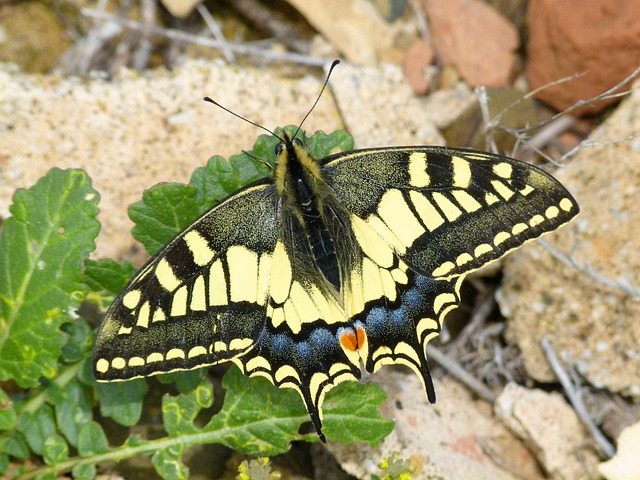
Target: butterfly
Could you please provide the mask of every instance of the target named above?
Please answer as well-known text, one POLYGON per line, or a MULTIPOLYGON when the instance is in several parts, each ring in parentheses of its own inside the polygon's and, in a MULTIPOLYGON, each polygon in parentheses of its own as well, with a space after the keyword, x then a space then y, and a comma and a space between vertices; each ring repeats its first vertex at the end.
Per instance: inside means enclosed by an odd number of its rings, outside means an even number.
POLYGON ((99 329, 94 349, 93 370, 97 381, 123 380, 179 370, 189 370, 232 360, 248 376, 263 376, 279 387, 295 389, 301 395, 317 433, 322 440, 322 404, 325 394, 338 383, 361 378, 361 368, 374 373, 387 363, 409 366, 420 378, 429 402, 435 402, 435 391, 425 353, 427 343, 439 333, 445 315, 460 303, 460 284, 467 274, 573 219, 580 212, 577 202, 557 180, 537 167, 504 156, 472 150, 435 146, 383 147, 344 152, 317 159, 310 154, 299 126, 297 131, 282 133, 275 148, 276 159, 270 175, 245 186, 208 210, 157 253, 136 274, 107 311, 99 329))

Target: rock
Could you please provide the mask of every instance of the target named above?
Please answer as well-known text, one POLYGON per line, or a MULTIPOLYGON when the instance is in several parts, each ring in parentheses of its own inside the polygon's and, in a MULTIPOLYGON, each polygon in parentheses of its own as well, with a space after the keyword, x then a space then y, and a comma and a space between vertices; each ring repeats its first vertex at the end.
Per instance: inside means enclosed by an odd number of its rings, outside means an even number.
MULTIPOLYGON (((606 91, 624 79, 637 68, 640 55, 640 24, 637 20, 639 6, 637 0, 621 0, 614 3, 608 0, 593 0, 589 2, 578 0, 567 0, 562 2, 544 1, 530 1, 527 19, 529 36, 526 72, 531 88, 535 89, 569 76, 585 74, 579 78, 541 90, 535 96, 558 110, 563 110, 580 100, 590 99, 606 91)), ((578 109, 574 114, 594 114, 620 99, 610 99, 578 109)))
POLYGON ((523 478, 511 474, 508 469, 499 465, 506 465, 531 480, 542 480, 535 460, 516 438, 494 419, 490 409, 481 401, 472 400, 470 393, 447 377, 435 380, 438 399, 436 404, 432 405, 427 401, 421 384, 416 375, 408 370, 385 368, 373 377, 388 393, 388 398, 381 408, 383 416, 397 420, 395 428, 379 447, 372 448, 363 443, 344 445, 329 442, 326 447, 334 454, 345 471, 359 478, 368 478, 381 474, 377 464, 385 458, 390 458, 394 452, 398 452, 400 457, 417 467, 411 478, 422 479, 440 478, 451 480, 486 479, 499 480, 513 480, 523 478))
POLYGON ((425 70, 433 61, 435 57, 435 53, 430 44, 421 40, 417 40, 407 51, 403 63, 403 71, 409 84, 415 95, 425 95, 428 91, 430 87, 425 70))
POLYGON ((161 2, 173 16, 180 18, 186 18, 203 0, 161 0, 161 2))
POLYGON ((327 40, 351 62, 362 64, 374 64, 384 51, 392 47, 393 41, 393 31, 380 15, 374 6, 368 0, 287 0, 294 8, 300 12, 311 25, 324 35, 327 40))
POLYGON ((443 145, 444 141, 439 129, 444 128, 454 121, 477 99, 466 85, 460 82, 450 89, 437 91, 427 97, 417 98, 407 83, 400 68, 394 65, 383 64, 378 67, 358 67, 351 65, 341 65, 334 70, 331 84, 333 93, 347 129, 354 137, 358 148, 398 145, 417 145, 422 144, 443 145))
POLYGON ((576 414, 560 395, 555 393, 547 393, 540 390, 531 390, 512 383, 507 385, 495 403, 495 415, 535 453, 545 470, 553 479, 564 480, 572 480, 580 478, 589 478, 589 473, 595 469, 597 461, 595 454, 585 446, 588 440, 576 414))
POLYGON ((619 437, 617 442, 618 450, 616 454, 613 458, 606 462, 599 464, 598 469, 599 473, 604 476, 607 480, 640 480, 640 458, 637 453, 640 452, 640 422, 625 429, 619 437))
POLYGON ((496 87, 506 85, 512 76, 517 57, 515 53, 520 43, 515 27, 504 17, 486 3, 478 0, 422 0, 429 19, 433 44, 444 65, 454 65, 470 86, 486 85, 496 87))
POLYGON ((528 374, 540 382, 556 382, 540 346, 541 337, 546 336, 563 359, 577 368, 591 385, 640 399, 640 321, 640 292, 640 212, 638 208, 638 186, 640 182, 640 166, 637 140, 626 138, 640 131, 640 91, 636 88, 631 95, 588 139, 596 145, 581 149, 569 165, 556 172, 556 176, 576 198, 581 208, 581 214, 573 223, 545 237, 545 241, 571 258, 578 267, 569 266, 553 258, 550 253, 535 242, 529 244, 505 258, 504 279, 499 301, 503 314, 508 317, 507 340, 520 348, 528 374), (618 283, 619 287, 605 282, 618 283))

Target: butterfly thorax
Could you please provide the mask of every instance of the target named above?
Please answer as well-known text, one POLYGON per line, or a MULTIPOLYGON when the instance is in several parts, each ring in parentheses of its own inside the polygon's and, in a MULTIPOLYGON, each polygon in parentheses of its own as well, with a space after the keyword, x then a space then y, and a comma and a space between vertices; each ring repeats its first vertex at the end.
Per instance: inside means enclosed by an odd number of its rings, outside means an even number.
POLYGON ((326 201, 329 197, 326 183, 322 175, 320 167, 317 161, 308 151, 299 139, 285 136, 284 141, 276 147, 277 158, 274 173, 274 180, 277 195, 280 196, 286 232, 293 228, 303 230, 306 241, 305 249, 310 253, 315 262, 315 266, 324 276, 329 283, 339 290, 340 286, 340 269, 331 228, 326 215, 327 208, 326 201))

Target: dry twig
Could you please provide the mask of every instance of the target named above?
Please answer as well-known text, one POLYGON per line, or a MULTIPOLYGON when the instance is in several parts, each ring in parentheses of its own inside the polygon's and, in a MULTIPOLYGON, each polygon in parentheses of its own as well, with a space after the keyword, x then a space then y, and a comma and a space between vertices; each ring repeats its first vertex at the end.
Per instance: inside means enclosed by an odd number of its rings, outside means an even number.
POLYGON ((459 363, 448 356, 434 346, 427 344, 426 351, 428 356, 434 360, 449 373, 457 379, 480 397, 489 402, 493 403, 495 400, 495 395, 482 383, 468 373, 459 363))
POLYGON ((596 426, 583 401, 582 394, 576 386, 571 380, 568 373, 558 358, 548 338, 544 337, 541 341, 542 348, 551 367, 562 386, 577 415, 581 420, 589 429, 594 439, 602 452, 610 459, 615 453, 615 448, 596 426))
POLYGON ((99 20, 110 22, 126 28, 151 34, 174 40, 186 42, 206 47, 217 49, 227 48, 234 53, 239 54, 263 58, 274 61, 280 60, 310 66, 321 67, 333 60, 296 53, 280 52, 261 49, 251 45, 245 44, 238 44, 225 42, 224 45, 217 40, 188 33, 179 30, 163 28, 124 18, 87 8, 82 8, 81 13, 85 16, 99 20))

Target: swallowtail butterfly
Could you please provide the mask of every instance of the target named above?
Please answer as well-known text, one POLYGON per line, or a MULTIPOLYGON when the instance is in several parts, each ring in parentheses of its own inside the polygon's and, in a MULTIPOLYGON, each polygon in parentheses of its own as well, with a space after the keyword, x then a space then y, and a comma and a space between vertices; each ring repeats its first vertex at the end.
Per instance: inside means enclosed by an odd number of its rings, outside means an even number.
POLYGON ((249 376, 265 376, 277 386, 298 390, 322 441, 322 402, 327 391, 342 381, 360 379, 362 365, 370 373, 387 364, 403 364, 417 372, 431 403, 436 397, 425 354, 426 343, 439 333, 445 314, 459 304, 461 282, 467 274, 573 219, 579 212, 578 204, 560 183, 539 168, 504 156, 471 150, 433 146, 374 148, 336 154, 320 159, 313 158, 297 134, 281 136, 271 175, 241 189, 207 211, 145 264, 113 302, 101 325, 95 345, 93 369, 97 381, 121 380, 233 361, 249 376))

